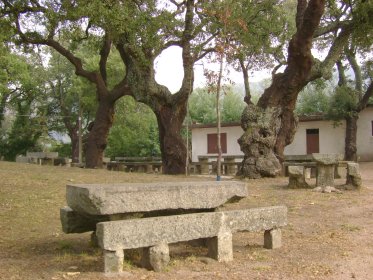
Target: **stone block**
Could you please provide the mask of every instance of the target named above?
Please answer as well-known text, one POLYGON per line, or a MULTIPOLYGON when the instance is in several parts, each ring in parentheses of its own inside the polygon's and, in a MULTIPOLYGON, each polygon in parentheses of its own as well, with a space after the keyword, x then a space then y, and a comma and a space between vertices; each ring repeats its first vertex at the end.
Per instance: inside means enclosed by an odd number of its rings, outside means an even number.
POLYGON ((324 187, 327 186, 334 186, 334 173, 335 169, 334 165, 319 165, 318 164, 317 169, 316 186, 324 187))
POLYGON ((110 251, 104 250, 104 272, 107 273, 118 273, 123 271, 124 254, 123 250, 118 249, 120 250, 114 251, 110 251))
POLYGON ((69 207, 66 206, 60 209, 60 217, 62 228, 64 233, 81 233, 91 231, 96 231, 96 225, 98 222, 107 221, 110 217, 100 216, 96 216, 82 215, 78 212, 74 211, 69 207))
POLYGON ((349 189, 360 189, 362 185, 362 180, 361 175, 359 169, 359 164, 354 162, 348 162, 347 165, 347 169, 346 188, 349 189))
POLYGON ((290 166, 288 167, 289 181, 288 188, 294 189, 303 188, 309 188, 309 186, 305 180, 305 171, 303 166, 290 166))
POLYGON ((339 154, 327 154, 313 153, 312 156, 313 160, 317 162, 318 163, 325 165, 330 165, 337 164, 339 160, 340 161, 343 160, 343 155, 339 154))
POLYGON ((170 209, 214 209, 229 201, 242 199, 248 195, 247 189, 244 182, 230 181, 222 181, 218 182, 186 182, 182 183, 178 182, 113 184, 95 184, 67 185, 66 199, 69 207, 78 212, 93 215, 107 215, 119 213, 146 212, 170 209))
POLYGON ((264 248, 269 249, 276 249, 281 247, 282 245, 282 238, 281 229, 275 228, 277 229, 267 230, 264 233, 264 248))
POLYGON ((167 243, 163 242, 162 242, 158 244, 157 245, 145 248, 143 248, 143 250, 141 262, 142 267, 149 269, 152 269, 157 272, 163 271, 164 269, 168 264, 170 260, 169 251, 169 247, 167 243))
POLYGON ((233 259, 233 253, 232 234, 229 229, 226 229, 219 232, 218 236, 214 237, 208 239, 208 256, 218 261, 219 262, 225 262, 232 261, 233 259))

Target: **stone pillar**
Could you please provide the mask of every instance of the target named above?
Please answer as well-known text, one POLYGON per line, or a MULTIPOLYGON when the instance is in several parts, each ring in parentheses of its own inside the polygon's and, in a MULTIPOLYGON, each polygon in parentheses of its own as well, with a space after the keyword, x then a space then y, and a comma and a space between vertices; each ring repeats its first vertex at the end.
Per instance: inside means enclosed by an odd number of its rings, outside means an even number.
POLYGON ((141 263, 143 267, 148 269, 152 269, 157 272, 164 270, 164 269, 168 264, 170 260, 169 251, 169 247, 167 243, 163 242, 155 246, 144 248, 143 249, 141 263))
POLYGON ((112 251, 104 250, 104 269, 105 273, 118 273, 123 271, 123 266, 124 254, 123 250, 112 251))
POLYGON ((217 237, 213 237, 208 239, 208 256, 220 262, 225 262, 234 260, 233 259, 233 253, 232 234, 229 230, 225 230, 220 233, 217 237))
POLYGON ((330 186, 334 186, 334 165, 330 165, 320 164, 318 163, 317 165, 317 169, 316 186, 321 187, 330 186))
POLYGON ((208 161, 208 157, 199 157, 200 169, 200 171, 201 175, 205 175, 209 174, 209 168, 208 161))
POLYGON ((270 230, 266 230, 264 233, 264 248, 269 249, 273 249, 280 248, 282 245, 282 238, 281 229, 274 229, 270 230))

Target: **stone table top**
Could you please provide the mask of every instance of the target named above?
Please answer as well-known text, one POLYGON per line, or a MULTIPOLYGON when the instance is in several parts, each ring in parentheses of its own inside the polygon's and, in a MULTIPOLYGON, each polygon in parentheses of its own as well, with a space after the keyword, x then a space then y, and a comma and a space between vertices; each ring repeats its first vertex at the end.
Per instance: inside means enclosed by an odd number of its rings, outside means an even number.
POLYGON ((149 183, 104 184, 71 184, 66 186, 66 198, 68 206, 75 211, 85 214, 96 215, 108 215, 122 213, 133 213, 175 209, 211 209, 216 208, 229 201, 241 199, 248 196, 248 192, 244 182, 232 181, 208 181, 200 182, 171 182, 149 183))
POLYGON ((327 165, 337 164, 339 162, 337 161, 343 160, 343 155, 339 154, 327 154, 313 153, 312 156, 314 160, 315 161, 320 164, 327 165))

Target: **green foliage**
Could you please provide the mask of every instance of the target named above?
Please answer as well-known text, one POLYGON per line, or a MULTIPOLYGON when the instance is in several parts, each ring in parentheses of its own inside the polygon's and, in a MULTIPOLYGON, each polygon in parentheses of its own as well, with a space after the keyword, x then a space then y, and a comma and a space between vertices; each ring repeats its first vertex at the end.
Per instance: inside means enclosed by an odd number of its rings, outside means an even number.
POLYGON ((329 108, 330 94, 333 90, 332 85, 328 84, 325 81, 319 80, 318 81, 307 85, 301 92, 298 97, 297 101, 296 110, 295 110, 298 115, 308 115, 318 113, 324 113, 328 112, 329 108))
MULTIPOLYGON (((195 90, 192 94, 189 99, 189 115, 192 122, 207 124, 216 123, 216 98, 215 94, 209 94, 207 90, 199 88, 195 90)), ((243 96, 230 88, 226 92, 222 99, 221 114, 222 122, 236 122, 240 121, 241 115, 245 105, 243 101, 243 96)))
POLYGON ((27 151, 39 150, 38 143, 39 138, 43 133, 43 127, 37 118, 29 116, 31 109, 31 102, 24 101, 20 101, 17 106, 18 108, 17 112, 18 114, 13 123, 9 134, 4 137, 0 143, 0 153, 4 158, 6 160, 14 161, 17 155, 21 154, 25 155, 27 151))
POLYGON ((70 158, 72 153, 72 150, 71 143, 58 143, 53 146, 52 147, 51 151, 56 152, 58 152, 59 157, 65 157, 70 158))
MULTIPOLYGON (((62 56, 54 51, 50 51, 51 56, 48 67, 44 69, 47 86, 46 90, 49 96, 48 111, 48 127, 52 130, 64 133, 71 134, 75 128, 76 132, 78 130, 77 123, 80 109, 82 112, 82 123, 85 126, 91 121, 97 105, 97 101, 94 93, 96 90, 94 86, 85 79, 79 77, 74 74, 74 67, 62 56)), ((87 59, 94 59, 92 58, 86 53, 87 59)), ((80 52, 84 53, 83 48, 80 52)))
POLYGON ((160 152, 157 122, 154 114, 149 107, 137 102, 133 99, 129 97, 125 97, 118 101, 116 108, 116 115, 113 126, 108 137, 108 145, 105 154, 110 157, 121 156, 159 156, 160 152))
POLYGON ((199 89, 194 90, 189 99, 189 116, 193 122, 202 123, 212 123, 216 122, 216 114, 215 110, 216 106, 216 98, 214 94, 207 94, 207 90, 199 88, 199 89))
POLYGON ((240 121, 242 112, 244 109, 246 105, 243 101, 243 97, 239 94, 232 91, 228 91, 225 95, 223 99, 222 106, 222 118, 223 122, 236 122, 240 121))
POLYGON ((13 53, 8 48, 2 48, 0 52, 1 57, 0 62, 2 69, 0 72, 0 121, 4 120, 7 127, 1 127, 0 154, 7 160, 14 160, 17 154, 24 154, 28 151, 35 149, 39 149, 38 145, 38 141, 41 136, 47 132, 47 128, 45 119, 46 113, 46 102, 43 79, 44 78, 39 57, 32 54, 25 56, 13 53))
POLYGON ((347 86, 343 86, 341 87, 337 87, 332 97, 331 98, 330 105, 328 113, 329 118, 337 121, 342 119, 348 116, 352 116, 359 113, 357 113, 358 95, 356 91, 347 86))

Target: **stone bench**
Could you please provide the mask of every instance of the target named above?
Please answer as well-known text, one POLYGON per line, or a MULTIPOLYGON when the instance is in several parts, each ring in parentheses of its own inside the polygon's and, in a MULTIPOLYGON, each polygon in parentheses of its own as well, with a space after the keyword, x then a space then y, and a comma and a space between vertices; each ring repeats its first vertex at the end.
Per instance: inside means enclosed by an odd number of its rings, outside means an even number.
POLYGON ((354 162, 346 162, 347 170, 346 180, 346 184, 343 186, 338 188, 349 190, 357 190, 361 188, 362 184, 362 180, 359 168, 359 164, 354 162))
POLYGON ((304 176, 308 178, 315 178, 316 176, 316 162, 313 162, 307 161, 305 162, 284 162, 283 165, 284 172, 284 176, 289 176, 289 168, 290 166, 294 166, 303 167, 304 171, 304 176))
POLYGON ((119 171, 134 172, 138 172, 153 173, 156 169, 157 171, 158 172, 162 172, 162 163, 163 162, 159 161, 129 162, 125 162, 121 161, 120 162, 116 162, 110 161, 112 162, 107 163, 107 169, 111 171, 119 171))
POLYGON ((281 246, 281 232, 280 228, 287 224, 287 208, 283 206, 270 207, 231 211, 189 214, 157 217, 141 219, 137 219, 103 222, 97 224, 97 229, 96 233, 99 245, 104 251, 104 266, 105 272, 122 272, 124 254, 123 249, 143 248, 142 263, 143 266, 158 271, 162 270, 169 261, 169 248, 167 244, 204 238, 208 239, 208 255, 220 262, 225 262, 233 260, 232 233, 243 231, 255 232, 264 231, 264 247, 270 249, 274 249, 281 246))
POLYGON ((300 165, 296 165, 296 166, 291 165, 289 166, 288 167, 288 171, 289 181, 288 188, 294 189, 303 188, 311 188, 305 180, 305 167, 300 165))

